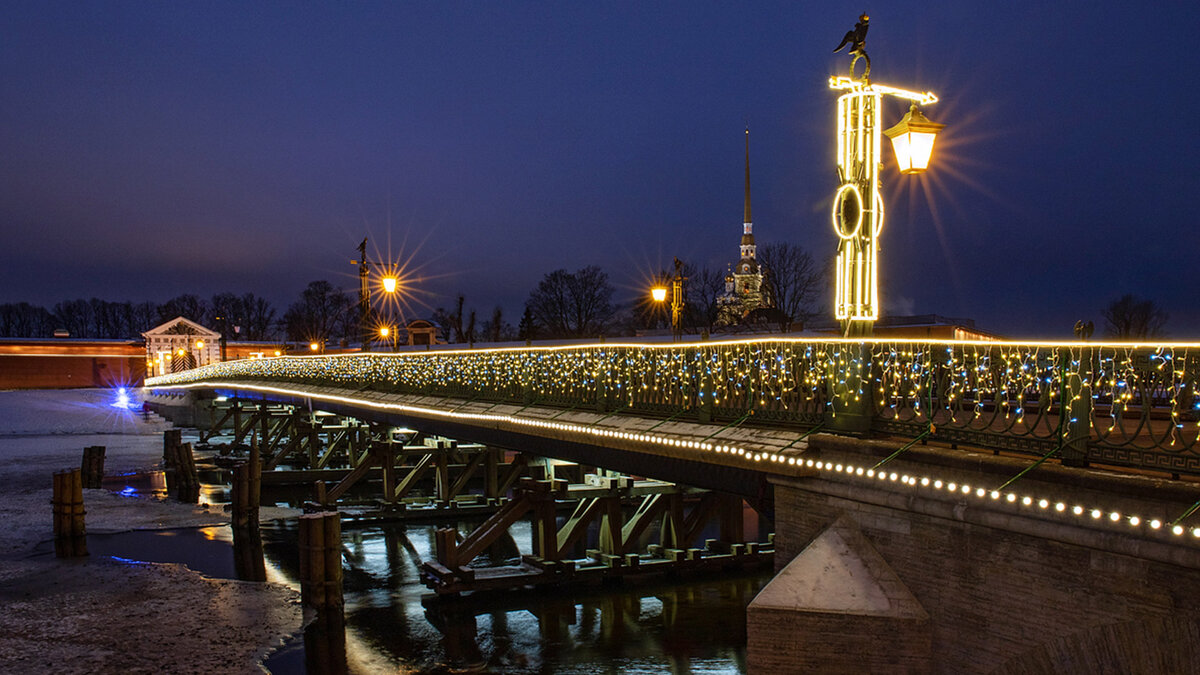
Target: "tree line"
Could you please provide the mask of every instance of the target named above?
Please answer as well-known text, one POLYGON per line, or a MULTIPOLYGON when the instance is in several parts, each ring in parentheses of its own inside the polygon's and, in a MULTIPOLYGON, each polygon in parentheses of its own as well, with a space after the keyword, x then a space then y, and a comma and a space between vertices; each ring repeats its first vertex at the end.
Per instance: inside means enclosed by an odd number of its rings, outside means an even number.
MULTIPOLYGON (((587 266, 574 271, 559 269, 547 273, 529 294, 519 323, 515 327, 504 318, 501 308, 494 308, 488 320, 481 320, 477 311, 465 309, 465 296, 459 295, 453 308, 437 307, 433 316, 441 331, 439 336, 444 342, 461 343, 545 339, 579 339, 631 335, 641 330, 669 325, 669 308, 641 300, 624 306, 614 301, 615 290, 604 271, 596 266, 587 266)), ((826 283, 826 272, 803 247, 787 242, 760 247, 758 257, 764 271, 764 292, 771 300, 773 311, 764 327, 785 330, 818 314, 826 283)), ((685 303, 683 326, 687 332, 715 331, 721 318, 719 300, 726 292, 725 271, 683 263, 685 303)), ((660 280, 670 278, 665 270, 657 275, 660 280)))
MULTIPOLYGON (((104 339, 136 339, 147 330, 181 316, 216 330, 228 339, 262 341, 284 339, 292 341, 355 342, 361 339, 361 312, 356 295, 323 280, 311 281, 281 316, 269 301, 252 293, 219 293, 207 299, 190 293, 163 302, 113 302, 96 298, 65 301, 48 308, 24 302, 0 304, 0 337, 47 338, 64 329, 73 338, 104 339)), ((459 294, 450 308, 438 307, 431 313, 443 342, 461 343, 570 338, 593 338, 603 335, 631 335, 636 331, 661 325, 663 309, 643 302, 622 306, 614 301, 614 289, 604 271, 595 265, 571 272, 562 268, 546 274, 528 296, 519 322, 515 327, 498 305, 485 315, 466 307, 466 296, 459 294)), ((816 312, 814 303, 825 281, 809 253, 793 244, 772 244, 760 248, 760 259, 768 272, 764 281, 775 304, 789 320, 802 321, 816 312)), ((718 319, 718 298, 725 292, 724 271, 684 266, 686 301, 684 323, 690 331, 713 330, 718 319)))
MULTIPOLYGON (((290 341, 357 342, 361 337, 361 311, 355 295, 322 280, 311 282, 281 316, 268 300, 253 294, 219 293, 206 300, 193 294, 183 294, 160 304, 149 302, 111 302, 96 298, 65 301, 48 308, 24 302, 0 304, 0 337, 47 338, 64 329, 73 338, 110 339, 137 339, 144 331, 181 316, 211 328, 232 340, 267 341, 285 339, 290 341)), ((629 335, 641 330, 669 326, 669 308, 642 300, 623 306, 614 301, 615 291, 605 272, 595 265, 571 272, 563 268, 546 273, 527 297, 518 325, 513 325, 498 305, 485 315, 466 307, 466 296, 459 294, 450 308, 438 307, 432 313, 441 341, 449 343, 500 342, 517 340, 590 338, 629 335)), ((758 258, 764 272, 763 289, 774 308, 760 316, 757 328, 785 330, 821 314, 829 273, 802 247, 787 242, 760 246, 758 258)), ((719 300, 725 293, 725 271, 683 264, 685 299, 684 330, 695 333, 717 329, 721 317, 719 300)), ((1120 339, 1163 338, 1168 314, 1153 301, 1127 294, 1107 304, 1102 312, 1106 337, 1120 339)), ((670 278, 664 270, 659 279, 670 278)))
POLYGON ((0 304, 0 336, 22 338, 52 338, 57 330, 66 330, 70 337, 97 339, 136 339, 145 331, 177 317, 182 316, 217 330, 232 339, 235 335, 247 340, 271 340, 277 337, 276 311, 268 301, 251 293, 240 295, 220 293, 207 300, 191 294, 180 295, 163 303, 143 302, 114 302, 96 298, 62 301, 49 308, 24 302, 0 304))

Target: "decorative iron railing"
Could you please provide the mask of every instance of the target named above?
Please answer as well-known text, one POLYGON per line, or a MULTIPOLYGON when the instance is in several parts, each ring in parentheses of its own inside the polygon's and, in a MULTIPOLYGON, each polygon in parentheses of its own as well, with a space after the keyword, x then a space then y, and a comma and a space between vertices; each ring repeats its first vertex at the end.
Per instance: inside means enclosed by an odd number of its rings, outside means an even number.
POLYGON ((262 380, 300 382, 487 401, 597 409, 666 416, 693 414, 704 420, 731 421, 751 417, 744 423, 804 427, 856 433, 879 432, 1039 454, 1056 452, 1066 462, 1096 462, 1200 475, 1200 427, 1197 423, 1200 344, 1037 343, 885 340, 843 340, 821 341, 776 339, 676 344, 596 344, 555 347, 283 357, 226 362, 147 380, 148 386, 211 381, 262 380))

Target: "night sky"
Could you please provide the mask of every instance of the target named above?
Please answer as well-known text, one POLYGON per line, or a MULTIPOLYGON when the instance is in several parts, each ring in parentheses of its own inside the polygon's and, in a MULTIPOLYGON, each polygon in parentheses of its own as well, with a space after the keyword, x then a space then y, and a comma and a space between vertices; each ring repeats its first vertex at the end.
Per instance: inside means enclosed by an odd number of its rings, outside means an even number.
MULTIPOLYGON (((642 295, 647 276, 676 257, 721 269, 735 260, 741 231, 744 127, 750 125, 754 225, 758 243, 793 242, 828 260, 837 246, 828 215, 837 180, 833 169, 835 93, 826 88, 828 76, 846 71, 850 57, 830 52, 865 7, 871 17, 867 46, 876 82, 937 93, 941 101, 924 112, 947 126, 928 175, 901 178, 887 148, 887 221, 882 240, 883 289, 887 311, 974 318, 980 327, 1007 335, 1069 338, 1076 319, 1100 320, 1104 304, 1127 292, 1154 300, 1171 314, 1166 330, 1173 339, 1200 339, 1200 237, 1194 215, 1200 148, 1200 50, 1195 47, 1200 11, 1198 3, 1040 2, 985 3, 485 2, 304 3, 182 2, 5 3, 0 29, 0 302, 53 303, 82 297, 159 302, 182 293, 254 292, 284 309, 311 280, 326 279, 353 291, 355 246, 369 235, 373 257, 405 259, 420 282, 415 314, 450 305, 458 292, 485 318, 500 304, 514 325, 530 289, 550 270, 595 264, 605 269, 624 303, 642 295)), ((893 101, 885 123, 897 122, 905 107, 893 101)))

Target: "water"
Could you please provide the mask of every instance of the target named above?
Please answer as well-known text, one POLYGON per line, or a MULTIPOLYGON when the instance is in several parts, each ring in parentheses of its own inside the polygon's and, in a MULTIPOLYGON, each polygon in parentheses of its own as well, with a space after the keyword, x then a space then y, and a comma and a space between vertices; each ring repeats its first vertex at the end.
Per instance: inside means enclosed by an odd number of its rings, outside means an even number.
MULTIPOLYGON (((745 607, 770 579, 769 572, 683 581, 660 578, 620 584, 496 594, 476 598, 434 599, 420 582, 418 564, 432 556, 436 524, 385 524, 360 527, 343 524, 345 627, 314 625, 266 661, 267 668, 278 675, 312 672, 328 669, 323 660, 344 658, 351 672, 655 673, 745 673, 745 607)), ((91 553, 141 561, 182 562, 206 575, 236 578, 242 569, 235 565, 229 527, 89 536, 91 553)), ((298 556, 295 520, 263 525, 262 539, 267 578, 296 587, 298 556)), ((518 522, 510 545, 528 554, 531 526, 518 522)))
MULTIPOLYGON (((662 578, 635 583, 488 595, 478 599, 430 599, 419 578, 418 565, 433 555, 435 526, 390 524, 343 531, 346 548, 344 582, 347 661, 375 668, 426 672, 585 673, 664 673, 745 672, 745 607, 772 575, 765 573, 679 582, 662 578)), ((279 528, 263 537, 268 558, 287 561, 284 574, 294 576, 295 537, 279 528)), ((529 553, 530 524, 518 523, 513 529, 515 543, 522 553, 529 553)), ((296 673, 295 664, 271 659, 266 665, 275 673, 296 673)))

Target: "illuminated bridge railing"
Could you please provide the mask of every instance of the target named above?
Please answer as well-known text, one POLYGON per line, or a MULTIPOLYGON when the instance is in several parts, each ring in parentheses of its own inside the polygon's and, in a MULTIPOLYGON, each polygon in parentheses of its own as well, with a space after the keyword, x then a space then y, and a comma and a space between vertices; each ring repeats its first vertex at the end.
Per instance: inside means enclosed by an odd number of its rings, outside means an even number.
POLYGON ((1200 343, 1150 346, 1090 343, 928 342, 903 340, 819 341, 777 339, 668 345, 598 344, 558 347, 268 358, 225 362, 148 380, 148 385, 247 380, 305 383, 485 401, 618 411, 728 423, 763 424, 856 433, 876 432, 1043 455, 1056 451, 1065 463, 1093 462, 1200 475, 1197 381, 1200 370, 1200 343))

